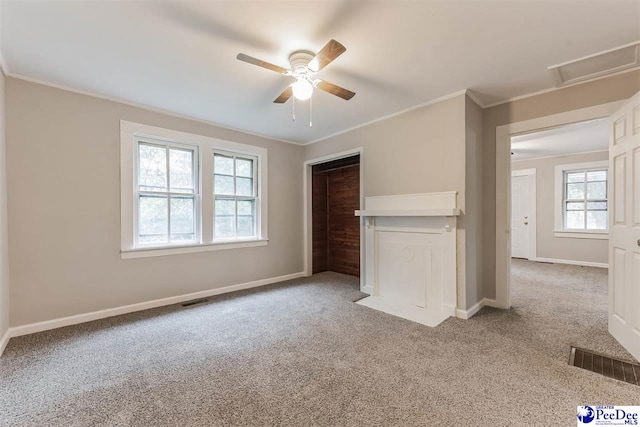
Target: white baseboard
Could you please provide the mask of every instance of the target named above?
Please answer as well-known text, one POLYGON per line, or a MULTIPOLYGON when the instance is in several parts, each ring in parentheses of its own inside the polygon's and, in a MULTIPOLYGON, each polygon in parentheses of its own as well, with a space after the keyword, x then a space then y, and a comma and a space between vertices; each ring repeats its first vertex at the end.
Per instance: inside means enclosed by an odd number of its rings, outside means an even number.
POLYGON ((559 259, 543 258, 538 257, 529 259, 532 261, 548 263, 561 264, 583 266, 589 267, 606 268, 610 267, 608 263, 600 263, 584 261, 566 260, 559 259))
POLYGON ((9 337, 15 337, 82 323, 115 316, 159 307, 231 292, 267 285, 288 280, 296 279, 304 276, 303 272, 270 278, 234 285, 202 291, 149 301, 76 315, 45 321, 10 328, 5 335, 5 337, 8 333, 7 342, 9 337))
POLYGON ((486 306, 500 308, 494 299, 483 298, 483 299, 475 304, 467 310, 458 309, 457 308, 455 312, 457 317, 462 319, 467 320, 474 316, 479 310, 486 306))
POLYGON ((4 334, 0 339, 0 355, 1 357, 11 337, 11 329, 7 329, 4 334))

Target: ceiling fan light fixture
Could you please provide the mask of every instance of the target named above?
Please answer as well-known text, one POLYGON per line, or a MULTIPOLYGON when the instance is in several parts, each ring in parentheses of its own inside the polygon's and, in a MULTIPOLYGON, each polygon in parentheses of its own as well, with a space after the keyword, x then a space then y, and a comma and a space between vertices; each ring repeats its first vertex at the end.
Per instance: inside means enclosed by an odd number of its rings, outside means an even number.
POLYGON ((308 80, 303 78, 299 78, 298 80, 291 85, 293 92, 294 97, 299 100, 306 100, 310 98, 313 92, 313 86, 308 80))

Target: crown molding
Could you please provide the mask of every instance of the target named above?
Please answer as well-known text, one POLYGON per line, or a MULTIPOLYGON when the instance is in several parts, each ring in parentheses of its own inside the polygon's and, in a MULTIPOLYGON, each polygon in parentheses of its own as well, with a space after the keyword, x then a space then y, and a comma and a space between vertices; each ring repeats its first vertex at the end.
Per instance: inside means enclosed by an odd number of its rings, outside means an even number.
POLYGON ((485 104, 477 97, 472 90, 467 89, 465 94, 479 106, 484 109, 485 108, 486 108, 485 104))
POLYGON ((606 149, 605 150, 599 149, 598 150, 586 151, 571 153, 552 155, 546 156, 534 157, 523 159, 514 159, 510 161, 513 163, 521 162, 534 161, 548 159, 563 157, 568 157, 570 156, 583 155, 601 153, 607 153, 610 151, 606 149))
POLYGON ((369 125, 395 117, 415 110, 439 103, 455 97, 467 94, 468 90, 464 89, 465 90, 460 90, 447 95, 404 109, 397 112, 382 116, 367 122, 351 127, 317 139, 302 145, 309 145, 338 136, 369 125))
POLYGON ((125 100, 74 88, 36 79, 18 74, 14 73, 8 73, 7 76, 20 80, 53 88, 82 95, 110 101, 137 108, 157 113, 205 124, 223 129, 257 137, 273 141, 282 142, 298 146, 305 145, 299 142, 278 138, 262 134, 236 128, 220 124, 215 122, 186 115, 125 100))

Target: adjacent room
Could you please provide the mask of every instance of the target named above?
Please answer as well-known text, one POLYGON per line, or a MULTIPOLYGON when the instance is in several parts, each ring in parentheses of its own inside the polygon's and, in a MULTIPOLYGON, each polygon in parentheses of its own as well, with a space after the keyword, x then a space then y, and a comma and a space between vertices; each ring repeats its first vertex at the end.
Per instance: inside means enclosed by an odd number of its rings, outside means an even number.
MULTIPOLYGON (((588 348, 601 354, 616 354, 625 357, 627 351, 607 334, 609 246, 609 202, 612 198, 609 192, 609 122, 605 119, 594 119, 516 135, 511 138, 511 262, 512 308, 543 306, 546 314, 552 313, 552 317, 542 316, 540 311, 534 310, 523 314, 531 323, 554 319, 559 329, 573 337, 572 348, 588 348)), ((593 356, 588 356, 590 369, 603 368, 593 366, 593 356)))
POLYGON ((34 1, 0 0, 0 426, 496 426, 597 425, 615 407, 640 415, 640 0, 412 1, 34 1))

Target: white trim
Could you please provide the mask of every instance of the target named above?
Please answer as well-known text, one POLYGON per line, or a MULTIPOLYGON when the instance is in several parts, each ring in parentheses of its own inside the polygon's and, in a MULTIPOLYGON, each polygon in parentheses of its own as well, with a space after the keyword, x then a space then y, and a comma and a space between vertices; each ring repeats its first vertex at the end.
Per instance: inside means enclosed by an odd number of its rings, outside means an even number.
POLYGON ((219 123, 182 114, 129 101, 120 98, 116 98, 87 91, 36 79, 15 73, 5 73, 6 76, 33 83, 86 96, 97 98, 153 112, 213 126, 223 129, 237 132, 269 140, 287 143, 299 146, 305 145, 302 143, 270 136, 224 125, 219 123))
POLYGON ((561 264, 581 266, 589 267, 604 268, 608 268, 610 264, 606 263, 602 263, 583 261, 569 260, 546 258, 537 258, 530 260, 532 261, 546 263, 561 264))
POLYGON ((225 249, 232 249, 251 246, 265 246, 268 241, 268 150, 262 147, 228 141, 210 137, 121 120, 120 125, 121 242, 121 259, 136 258, 225 249), (199 154, 199 191, 201 212, 200 217, 200 231, 199 242, 195 245, 191 242, 183 246, 143 247, 135 247, 136 226, 133 215, 137 205, 134 199, 136 193, 135 182, 135 163, 137 147, 137 140, 141 137, 149 137, 155 139, 197 146, 199 154), (247 154, 257 158, 257 172, 255 177, 258 181, 256 232, 258 236, 253 239, 226 241, 215 241, 213 233, 213 162, 214 150, 222 150, 240 154, 247 154), (253 241, 256 245, 248 245, 253 241), (202 245, 200 249, 193 247, 202 245))
MULTIPOLYGON (((311 176, 312 172, 312 166, 318 164, 349 157, 359 154, 359 171, 360 209, 364 208, 364 170, 363 163, 364 147, 357 147, 352 149, 308 160, 303 163, 303 236, 304 242, 303 246, 304 268, 305 276, 311 276, 313 272, 312 263, 313 263, 312 236, 312 202, 311 198, 312 190, 311 186, 312 182, 311 176)), ((364 222, 364 218, 360 218, 360 287, 362 292, 371 294, 370 290, 366 285, 365 277, 366 275, 364 249, 365 241, 364 222)))
POLYGON ((484 108, 484 103, 476 96, 472 90, 467 89, 465 94, 479 106, 482 108, 484 108))
POLYGON ((446 208, 442 209, 434 209, 412 210, 393 210, 389 209, 369 210, 355 210, 355 216, 367 217, 384 216, 390 217, 395 216, 413 217, 430 216, 457 216, 461 215, 461 210, 456 208, 446 208))
POLYGON ((123 251, 121 251, 121 259, 132 259, 171 255, 222 250, 255 247, 267 246, 269 239, 262 239, 260 240, 248 240, 244 242, 235 240, 227 242, 219 242, 208 244, 202 244, 189 246, 169 247, 159 247, 145 248, 123 251))
MULTIPOLYGON (((579 233, 601 234, 604 233, 608 236, 608 229, 602 232, 591 230, 572 230, 564 228, 564 208, 563 204, 564 198, 564 173, 568 171, 592 169, 609 169, 609 160, 555 165, 554 170, 554 232, 555 237, 573 237, 560 234, 579 233)), ((593 238, 602 238, 600 237, 590 237, 593 238)), ((583 238, 589 238, 584 235, 583 238)))
POLYGON ((632 69, 638 69, 640 65, 639 49, 640 41, 637 41, 609 49, 568 61, 558 64, 550 66, 546 69, 552 74, 557 87, 563 87, 574 83, 593 80, 599 77, 609 76, 621 71, 632 69), (634 63, 616 67, 613 69, 607 69, 597 72, 566 80, 563 79, 560 69, 568 65, 573 65, 585 60, 591 59, 628 48, 634 46, 635 46, 635 59, 634 63), (617 67, 617 71, 612 71, 616 69, 617 67))
POLYGON ((296 273, 218 288, 170 297, 134 304, 107 309, 39 322, 10 328, 9 332, 11 337, 15 337, 87 322, 120 315, 179 303, 183 302, 227 293, 247 289, 263 286, 271 284, 299 278, 304 276, 303 272, 296 273))
POLYGON ((549 156, 534 157, 523 159, 512 160, 513 163, 532 161, 546 159, 565 157, 580 155, 592 154, 599 153, 607 152, 610 150, 607 149, 603 150, 599 150, 579 152, 562 154, 555 155, 549 156))
POLYGON ((607 117, 618 109, 625 101, 618 101, 537 118, 496 127, 496 214, 496 236, 495 276, 496 292, 496 304, 501 308, 510 308, 510 262, 511 258, 510 231, 510 210, 511 142, 512 135, 583 121, 607 117))
POLYGON ((528 221, 529 225, 528 229, 529 233, 528 240, 529 245, 528 252, 528 260, 537 257, 537 172, 536 168, 512 170, 511 175, 512 177, 517 176, 528 176, 529 178, 528 188, 529 206, 530 208, 528 221))
POLYGON ((4 335, 0 338, 0 357, 1 357, 8 344, 10 339, 12 336, 12 332, 11 328, 10 328, 5 331, 4 335))
POLYGON ((383 116, 361 124, 351 127, 317 139, 301 145, 309 145, 344 134, 363 127, 388 119, 425 107, 432 105, 463 95, 467 94, 468 90, 464 89, 423 103, 383 116))
POLYGON ((609 233, 605 231, 601 232, 590 230, 575 230, 571 231, 559 230, 553 230, 554 237, 559 238, 571 238, 588 239, 592 239, 609 240, 609 233))
POLYGON ((492 299, 484 298, 478 302, 468 309, 467 310, 457 309, 455 310, 456 314, 456 317, 466 320, 470 319, 472 317, 484 307, 496 307, 496 301, 492 299))

